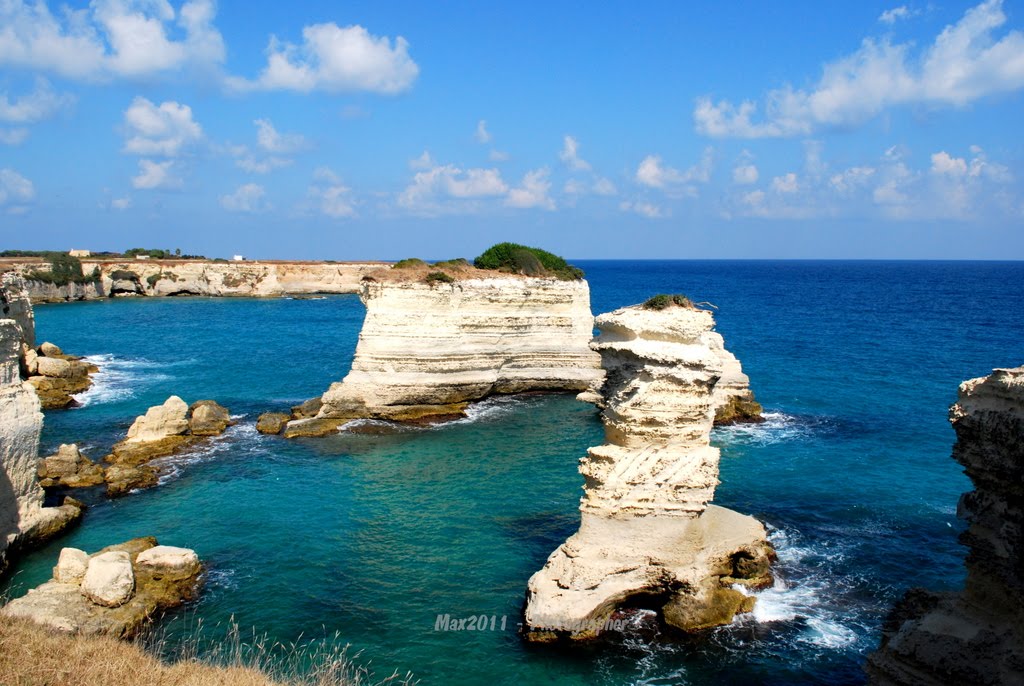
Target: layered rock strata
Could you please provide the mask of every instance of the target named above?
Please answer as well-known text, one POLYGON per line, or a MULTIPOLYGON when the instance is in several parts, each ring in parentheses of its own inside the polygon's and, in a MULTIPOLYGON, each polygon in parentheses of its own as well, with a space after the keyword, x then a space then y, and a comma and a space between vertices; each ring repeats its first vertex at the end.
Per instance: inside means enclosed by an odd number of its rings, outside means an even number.
POLYGON ((151 618, 196 597, 201 585, 202 566, 196 553, 189 549, 159 545, 154 537, 133 540, 103 549, 92 555, 74 548, 63 548, 51 580, 10 602, 0 610, 4 615, 28 619, 44 626, 67 633, 130 637, 138 633, 151 618))
POLYGON ((292 420, 285 430, 285 436, 322 435, 351 419, 368 418, 409 421, 462 415, 468 403, 495 394, 542 390, 583 390, 601 381, 599 357, 588 346, 593 330, 587 282, 508 276, 429 284, 421 281, 365 281, 360 295, 367 310, 350 373, 322 396, 322 406, 315 417, 292 420))
POLYGON ((113 446, 111 453, 103 459, 108 465, 104 471, 104 478, 107 484, 107 495, 113 497, 124 495, 132 490, 156 486, 160 469, 147 463, 158 458, 172 455, 204 437, 219 435, 232 423, 228 410, 211 400, 199 401, 190 406, 178 396, 172 396, 163 404, 149 408, 145 415, 139 416, 129 428, 126 438, 113 446))
POLYGON ((949 413, 957 438, 952 457, 963 466, 975 489, 961 496, 957 514, 970 525, 959 540, 969 549, 966 560, 967 576, 963 591, 941 595, 915 588, 900 602, 885 624, 880 649, 868 657, 867 669, 871 683, 881 686, 943 686, 1024 683, 1024 366, 1012 369, 996 369, 990 376, 969 380, 960 385, 958 400, 949 413))
POLYGON ((56 345, 46 342, 34 349, 30 348, 25 351, 23 358, 23 372, 27 380, 35 389, 39 397, 43 409, 62 409, 78 405, 73 396, 89 389, 92 384, 90 375, 98 371, 98 367, 76 356, 67 355, 56 345))
POLYGON ((718 483, 718 450, 709 445, 716 406, 716 386, 723 373, 722 342, 709 312, 674 305, 658 312, 631 306, 596 318, 601 333, 591 346, 599 353, 607 376, 600 394, 606 443, 590 449, 579 465, 584 479, 580 529, 550 556, 546 565, 529 580, 525 613, 525 635, 533 641, 594 638, 620 607, 642 605, 658 611, 664 622, 687 631, 730 622, 735 613, 751 610, 754 599, 734 587, 760 588, 771 582, 769 563, 773 556, 763 525, 753 518, 709 504, 718 483))
POLYGON ((93 462, 83 455, 76 444, 62 444, 56 453, 40 460, 37 472, 40 485, 44 488, 78 488, 96 486, 104 483, 104 471, 101 466, 93 462))
POLYGON ((33 343, 34 331, 31 309, 16 279, 5 275, 0 290, 3 315, 0 319, 0 571, 6 568, 12 550, 32 546, 54 536, 81 517, 82 508, 73 500, 59 507, 43 507, 44 493, 36 479, 36 474, 43 417, 39 400, 32 386, 22 381, 23 352, 33 343))
MULTIPOLYGON (((187 295, 225 297, 229 296, 262 297, 302 294, 327 294, 358 293, 363 275, 383 267, 381 262, 342 263, 278 261, 239 262, 218 262, 206 260, 133 260, 99 261, 82 259, 83 273, 90 274, 98 268, 100 277, 98 282, 58 286, 38 280, 27 280, 30 295, 33 302, 53 302, 71 300, 85 300, 123 296, 174 296, 187 295)), ((23 275, 50 270, 50 265, 44 260, 0 260, 0 268, 14 269, 23 275)))
POLYGON ((741 363, 732 353, 724 348, 724 345, 716 346, 722 340, 720 336, 709 341, 722 362, 722 374, 715 386, 713 394, 713 403, 716 407, 714 425, 727 425, 741 423, 758 423, 764 421, 762 406, 757 402, 749 386, 749 377, 743 372, 741 363))

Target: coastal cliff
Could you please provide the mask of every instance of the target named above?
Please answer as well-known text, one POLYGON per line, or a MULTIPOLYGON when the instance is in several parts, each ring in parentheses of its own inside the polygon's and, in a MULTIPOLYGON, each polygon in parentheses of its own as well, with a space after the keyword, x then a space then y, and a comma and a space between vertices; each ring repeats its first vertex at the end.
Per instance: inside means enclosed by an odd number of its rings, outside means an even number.
POLYGON ((365 280, 360 295, 367 309, 350 373, 322 396, 322 405, 316 417, 289 422, 285 435, 313 435, 330 432, 346 421, 358 418, 405 420, 462 414, 467 403, 495 394, 542 390, 584 390, 599 383, 602 375, 598 355, 587 346, 594 330, 586 281, 504 275, 437 283, 409 280, 365 280))
POLYGON ((73 504, 43 508, 44 493, 36 477, 43 417, 38 397, 32 386, 21 380, 24 353, 33 341, 34 331, 32 312, 18 278, 6 274, 0 286, 0 300, 3 304, 3 314, 0 318, 0 572, 7 566, 9 550, 42 541, 54 535, 80 516, 82 510, 73 504))
POLYGON ((84 258, 81 263, 83 274, 98 272, 98 281, 59 285, 29 278, 35 272, 46 272, 51 266, 44 260, 0 260, 0 269, 8 269, 25 276, 30 299, 36 303, 75 300, 88 300, 122 296, 225 296, 262 297, 301 294, 335 294, 359 292, 361 278, 370 271, 381 269, 382 262, 342 263, 282 261, 234 262, 199 260, 117 260, 93 261, 84 258))
POLYGON ((1024 461, 1024 367, 995 370, 990 376, 969 380, 960 385, 958 401, 950 409, 950 420, 958 436, 952 452, 975 487, 960 498, 957 515, 970 525, 959 539, 967 548, 965 589, 955 594, 936 594, 918 588, 909 592, 887 620, 880 649, 869 657, 866 669, 872 683, 881 686, 938 686, 1024 683, 1024 461))
POLYGON ((578 467, 585 480, 580 529, 554 552, 528 583, 524 633, 532 641, 594 638, 621 607, 638 605, 655 610, 666 623, 686 631, 730 622, 734 614, 752 609, 753 598, 733 588, 734 584, 756 589, 770 583, 769 563, 773 555, 763 525, 751 517, 708 504, 718 483, 719 449, 709 446, 716 405, 716 386, 724 371, 722 336, 712 331, 714 321, 711 313, 690 307, 674 306, 655 311, 632 306, 596 318, 601 334, 593 343, 607 374, 599 399, 607 442, 590 450, 578 467))

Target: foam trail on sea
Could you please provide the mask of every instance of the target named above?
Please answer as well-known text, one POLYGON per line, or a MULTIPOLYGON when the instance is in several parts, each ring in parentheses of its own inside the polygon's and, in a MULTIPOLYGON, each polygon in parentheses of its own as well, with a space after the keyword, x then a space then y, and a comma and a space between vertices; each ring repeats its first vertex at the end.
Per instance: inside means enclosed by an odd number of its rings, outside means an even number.
POLYGON ((98 367, 98 371, 91 376, 92 384, 89 389, 73 396, 80 407, 121 401, 134 397, 139 389, 169 379, 168 375, 152 371, 170 366, 142 360, 124 359, 108 354, 84 356, 83 360, 98 367))
POLYGON ((829 420, 823 417, 801 416, 793 415, 782 412, 765 412, 762 416, 766 421, 758 423, 743 423, 713 428, 712 438, 713 442, 728 445, 740 445, 763 446, 805 439, 829 427, 829 420))

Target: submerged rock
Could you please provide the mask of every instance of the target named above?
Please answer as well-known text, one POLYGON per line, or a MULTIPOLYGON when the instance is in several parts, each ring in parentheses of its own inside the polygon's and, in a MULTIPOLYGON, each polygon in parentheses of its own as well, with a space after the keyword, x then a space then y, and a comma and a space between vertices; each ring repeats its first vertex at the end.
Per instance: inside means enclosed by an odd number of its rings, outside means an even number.
POLYGON ((159 545, 154 537, 146 537, 108 547, 90 556, 77 549, 66 548, 62 551, 52 579, 3 607, 0 612, 8 616, 26 618, 64 633, 105 634, 121 637, 132 637, 157 614, 196 598, 201 585, 202 565, 193 550, 159 545))
POLYGON ((897 605, 884 626, 880 649, 869 656, 866 668, 871 683, 880 686, 972 686, 980 684, 1024 684, 1024 367, 996 370, 989 376, 970 380, 960 384, 958 401, 950 409, 950 419, 958 437, 952 453, 974 485, 974 490, 961 496, 957 515, 970 525, 959 539, 969 550, 966 560, 967 576, 963 591, 939 595, 914 588, 897 605))
POLYGON ((592 345, 600 353, 606 376, 600 399, 606 443, 590 449, 579 468, 584 480, 580 527, 528 582, 524 635, 531 641, 594 639, 617 610, 633 604, 657 611, 664 622, 688 632, 730 622, 736 613, 751 611, 754 600, 733 587, 761 588, 771 583, 770 562, 774 556, 763 525, 754 518, 708 504, 718 483, 719 450, 709 445, 715 409, 715 388, 723 372, 721 336, 711 330, 715 322, 709 312, 677 305, 661 310, 628 307, 596 318, 601 334, 592 345))

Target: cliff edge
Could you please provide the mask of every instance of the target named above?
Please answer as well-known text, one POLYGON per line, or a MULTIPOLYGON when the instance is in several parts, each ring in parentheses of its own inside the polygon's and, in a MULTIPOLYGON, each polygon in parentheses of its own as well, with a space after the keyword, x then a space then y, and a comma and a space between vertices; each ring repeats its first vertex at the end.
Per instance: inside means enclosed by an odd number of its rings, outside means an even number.
POLYGON ((959 541, 969 549, 966 560, 967 577, 963 591, 951 594, 936 594, 920 589, 911 590, 888 617, 879 650, 869 656, 866 667, 871 683, 880 686, 941 686, 1024 683, 1024 366, 1012 369, 996 369, 990 376, 969 380, 960 385, 958 402, 950 409, 950 419, 957 436, 952 457, 964 467, 975 488, 961 497, 956 514, 970 525, 959 541))

